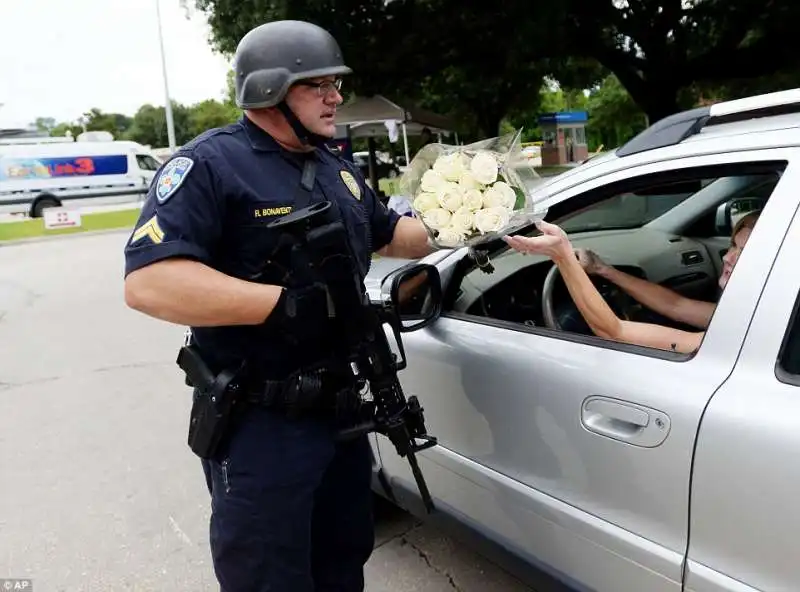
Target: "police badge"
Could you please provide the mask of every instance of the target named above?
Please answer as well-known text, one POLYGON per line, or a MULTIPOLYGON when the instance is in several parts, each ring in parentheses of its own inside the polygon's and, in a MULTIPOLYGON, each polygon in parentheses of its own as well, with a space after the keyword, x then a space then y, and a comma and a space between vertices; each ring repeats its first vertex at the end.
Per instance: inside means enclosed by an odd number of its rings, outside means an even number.
POLYGON ((345 184, 352 194, 357 200, 361 200, 361 189, 357 182, 355 178, 350 172, 346 170, 340 171, 340 176, 345 184))

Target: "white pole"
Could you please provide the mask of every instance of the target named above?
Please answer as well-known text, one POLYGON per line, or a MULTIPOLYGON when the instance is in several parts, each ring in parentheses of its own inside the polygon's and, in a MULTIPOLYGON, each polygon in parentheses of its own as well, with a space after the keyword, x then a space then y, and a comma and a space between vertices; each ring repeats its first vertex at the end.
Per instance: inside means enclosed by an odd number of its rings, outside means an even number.
POLYGON ((407 128, 405 122, 402 125, 405 155, 406 161, 406 166, 410 165, 410 156, 408 144, 407 132, 407 128))
POLYGON ((156 4, 159 40, 161 53, 162 69, 166 103, 165 104, 165 109, 169 148, 171 153, 175 151, 176 145, 174 125, 168 84, 165 53, 164 48, 160 11, 160 0, 155 0, 156 4))

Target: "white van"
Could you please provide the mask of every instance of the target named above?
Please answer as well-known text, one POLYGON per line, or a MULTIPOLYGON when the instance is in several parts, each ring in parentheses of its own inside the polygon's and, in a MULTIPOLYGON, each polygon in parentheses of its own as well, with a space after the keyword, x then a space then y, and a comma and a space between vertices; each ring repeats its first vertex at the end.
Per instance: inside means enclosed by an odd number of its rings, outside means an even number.
POLYGON ((65 202, 83 205, 88 199, 93 203, 118 203, 143 199, 155 175, 162 163, 148 148, 134 141, 80 141, 53 143, 20 143, 0 144, 0 212, 26 213, 32 217, 41 217, 44 208, 59 207, 65 202))

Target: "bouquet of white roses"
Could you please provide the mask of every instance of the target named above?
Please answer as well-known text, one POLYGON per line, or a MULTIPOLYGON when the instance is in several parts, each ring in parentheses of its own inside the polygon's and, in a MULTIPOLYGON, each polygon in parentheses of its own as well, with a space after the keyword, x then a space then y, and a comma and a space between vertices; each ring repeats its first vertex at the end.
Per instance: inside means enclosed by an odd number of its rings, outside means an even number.
POLYGON ((520 130, 512 134, 489 139, 465 146, 430 144, 422 148, 412 161, 408 170, 400 180, 402 191, 409 196, 413 212, 422 222, 436 246, 448 248, 476 245, 507 234, 543 217, 546 212, 538 211, 524 181, 537 179, 538 175, 521 155, 520 130))

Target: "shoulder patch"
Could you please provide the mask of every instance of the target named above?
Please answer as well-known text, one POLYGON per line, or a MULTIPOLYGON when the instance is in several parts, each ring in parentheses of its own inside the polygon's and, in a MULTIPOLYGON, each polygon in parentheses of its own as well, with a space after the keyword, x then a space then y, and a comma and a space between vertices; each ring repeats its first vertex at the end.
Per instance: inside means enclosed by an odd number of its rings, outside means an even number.
POLYGON ((176 192, 188 175, 195 162, 190 158, 185 156, 181 156, 173 159, 165 165, 156 181, 155 191, 157 199, 160 204, 165 203, 176 192))
POLYGON ((361 189, 358 183, 353 175, 347 170, 340 170, 340 176, 347 187, 355 198, 359 200, 361 199, 361 189))

